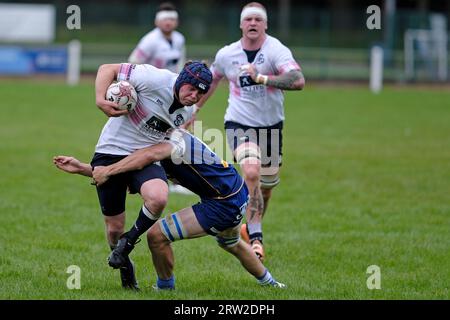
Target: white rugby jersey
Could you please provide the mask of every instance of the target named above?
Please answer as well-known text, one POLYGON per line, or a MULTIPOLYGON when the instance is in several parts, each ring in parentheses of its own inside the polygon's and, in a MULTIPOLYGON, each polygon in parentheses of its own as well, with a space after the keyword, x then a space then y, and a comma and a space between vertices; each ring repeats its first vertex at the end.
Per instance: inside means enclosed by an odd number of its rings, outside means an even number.
POLYGON ((180 72, 185 62, 185 39, 183 35, 177 31, 173 31, 171 35, 171 43, 165 38, 162 32, 159 28, 155 28, 144 36, 140 41, 130 56, 130 63, 137 63, 150 64, 158 68, 167 69, 173 72, 180 72))
POLYGON ((128 155, 136 150, 156 144, 162 141, 165 137, 165 133, 169 128, 178 127, 192 117, 193 107, 182 107, 175 110, 169 110, 174 101, 174 97, 173 88, 178 75, 167 70, 156 68, 150 65, 144 65, 122 64, 118 76, 117 80, 127 80, 134 86, 137 92, 138 99, 136 107, 127 115, 118 117, 110 117, 103 129, 94 152, 117 155, 128 155))
MULTIPOLYGON (((228 106, 225 115, 225 121, 233 121, 247 126, 258 127, 270 126, 284 120, 284 107, 283 109, 284 96, 282 90, 273 87, 257 84, 248 76, 238 76, 241 66, 249 63, 246 53, 244 51, 240 40, 219 50, 211 67, 214 77, 221 77, 225 76, 229 82, 229 92, 228 106)), ((266 39, 256 56, 253 64, 258 72, 264 75, 278 75, 293 70, 301 70, 299 66, 293 57, 291 51, 276 38, 267 35, 266 39)))

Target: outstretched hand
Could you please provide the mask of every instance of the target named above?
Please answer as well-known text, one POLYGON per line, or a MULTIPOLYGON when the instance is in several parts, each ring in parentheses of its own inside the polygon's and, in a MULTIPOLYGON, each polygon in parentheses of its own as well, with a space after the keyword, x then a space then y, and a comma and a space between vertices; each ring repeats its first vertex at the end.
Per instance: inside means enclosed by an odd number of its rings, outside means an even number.
POLYGON ((73 157, 67 156, 56 156, 53 158, 53 162, 57 168, 61 170, 69 173, 78 174, 82 172, 83 168, 81 162, 77 159, 73 157))
POLYGON ((65 156, 59 155, 61 156, 56 156, 53 158, 53 162, 57 168, 68 173, 84 175, 84 176, 91 177, 92 175, 92 169, 90 165, 91 164, 84 163, 73 157, 69 156, 65 156))

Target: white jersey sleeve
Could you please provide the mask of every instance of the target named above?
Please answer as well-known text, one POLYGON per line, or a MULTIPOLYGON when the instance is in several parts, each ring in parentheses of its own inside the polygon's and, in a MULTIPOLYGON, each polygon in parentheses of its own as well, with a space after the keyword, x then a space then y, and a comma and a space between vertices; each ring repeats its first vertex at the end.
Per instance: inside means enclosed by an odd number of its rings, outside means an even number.
POLYGON ((273 59, 277 73, 277 74, 281 74, 294 70, 301 70, 300 66, 298 64, 295 60, 292 54, 290 49, 284 46, 279 46, 276 48, 278 49, 273 52, 273 59))
POLYGON ((133 64, 125 63, 121 65, 117 78, 118 81, 125 80, 129 82, 133 85, 137 92, 141 92, 147 89, 153 90, 157 90, 163 83, 159 76, 148 76, 154 73, 155 67, 147 64, 141 64, 137 65, 133 64))
POLYGON ((210 68, 214 78, 222 78, 225 74, 223 60, 223 54, 225 47, 218 51, 215 57, 215 59, 210 68))

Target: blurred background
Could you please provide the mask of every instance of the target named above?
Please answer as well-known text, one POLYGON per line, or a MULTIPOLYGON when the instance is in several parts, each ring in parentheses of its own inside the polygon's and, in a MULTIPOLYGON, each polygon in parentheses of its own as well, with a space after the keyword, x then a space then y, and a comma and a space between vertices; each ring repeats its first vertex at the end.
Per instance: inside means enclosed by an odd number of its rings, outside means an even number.
MULTIPOLYGON (((309 80, 344 80, 353 81, 370 80, 370 51, 373 45, 380 45, 384 50, 384 80, 395 82, 448 82, 449 57, 448 50, 448 19, 450 15, 450 1, 412 0, 299 0, 261 1, 267 7, 269 15, 269 28, 268 33, 278 38, 288 46, 302 66, 309 80), (366 13, 369 5, 377 5, 381 10, 381 28, 369 30, 366 23, 372 12, 366 13)), ((82 73, 94 73, 100 63, 121 62, 125 61, 142 36, 154 27, 154 16, 160 1, 136 0, 131 1, 103 0, 40 0, 36 1, 2 1, 3 4, 27 3, 31 4, 51 4, 54 8, 54 34, 47 44, 65 45, 75 38, 82 43, 80 68, 82 73), (81 12, 81 29, 68 30, 66 23, 70 15, 66 11, 69 5, 79 5, 81 12)), ((240 38, 239 19, 241 9, 248 1, 173 0, 180 14, 179 31, 186 35, 187 57, 191 59, 204 59, 211 62, 219 48, 240 38)), ((9 37, 0 38, 0 45, 35 45, 9 37)), ((4 18, 0 25, 4 31, 16 28, 16 24, 5 26, 4 18)))

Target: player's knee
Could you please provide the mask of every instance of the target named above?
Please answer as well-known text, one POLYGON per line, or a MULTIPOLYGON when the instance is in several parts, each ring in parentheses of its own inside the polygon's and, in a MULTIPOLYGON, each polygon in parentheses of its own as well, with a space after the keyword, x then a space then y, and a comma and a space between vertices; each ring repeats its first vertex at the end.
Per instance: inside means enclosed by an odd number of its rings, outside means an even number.
POLYGON ((251 164, 253 165, 248 164, 248 165, 243 166, 243 172, 246 182, 251 183, 258 183, 260 179, 260 166, 251 164))
POLYGON ((169 242, 166 237, 162 234, 161 230, 156 226, 158 225, 154 225, 154 227, 150 228, 147 233, 147 239, 148 245, 151 250, 156 250, 167 244, 169 242))
POLYGON ((168 199, 168 195, 163 192, 160 192, 156 193, 148 194, 144 197, 145 205, 149 210, 155 214, 158 214, 162 212, 167 204, 168 199))
POLYGON ((108 221, 106 224, 107 232, 110 238, 113 239, 118 239, 124 232, 124 223, 120 221, 108 221))

